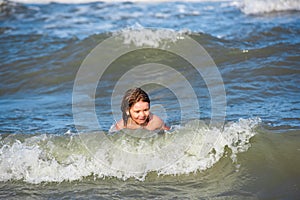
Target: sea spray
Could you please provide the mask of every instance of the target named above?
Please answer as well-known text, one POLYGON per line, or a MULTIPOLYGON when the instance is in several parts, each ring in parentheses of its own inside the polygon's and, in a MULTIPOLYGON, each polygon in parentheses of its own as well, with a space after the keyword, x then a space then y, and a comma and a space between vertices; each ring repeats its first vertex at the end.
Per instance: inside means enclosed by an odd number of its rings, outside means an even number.
POLYGON ((258 14, 274 12, 291 11, 299 11, 300 9, 300 5, 298 0, 283 0, 285 1, 279 0, 246 0, 242 1, 231 3, 237 5, 241 10, 243 12, 246 14, 258 14))
POLYGON ((115 36, 121 36, 124 42, 123 43, 127 45, 132 44, 138 47, 146 46, 154 48, 159 48, 157 47, 161 46, 165 47, 169 43, 173 43, 177 41, 177 40, 184 39, 184 35, 190 33, 190 31, 186 29, 180 30, 181 31, 176 31, 169 29, 160 29, 154 30, 148 29, 137 23, 134 26, 123 29, 114 33, 115 36))
MULTIPOLYGON (((257 133, 253 129, 260 123, 260 119, 242 119, 237 122, 225 124, 224 130, 217 128, 210 128, 202 121, 198 120, 192 121, 172 131, 163 134, 159 133, 153 133, 148 137, 141 137, 126 131, 113 134, 101 133, 90 133, 82 135, 78 134, 54 135, 40 134, 42 135, 11 135, 7 137, 2 137, 1 141, 0 158, 0 181, 17 180, 22 180, 29 183, 54 182, 58 182, 80 180, 85 177, 92 176, 96 178, 115 177, 124 180, 132 177, 143 182, 150 172, 155 172, 159 175, 167 175, 186 174, 203 170, 210 168, 215 164, 224 156, 226 156, 225 149, 227 146, 232 151, 231 156, 232 160, 236 163, 236 155, 241 152, 247 151, 250 146, 249 139, 257 133), (189 141, 188 145, 179 144, 177 140, 182 141, 189 141), (165 152, 163 151, 169 148, 173 149, 178 146, 177 150, 165 152), (103 139, 103 134, 111 142, 109 143, 103 139), (164 163, 167 159, 171 163, 164 163)), ((147 133, 142 131, 141 134, 147 133)))
POLYGON ((200 170, 205 170, 213 166, 217 162, 224 156, 226 155, 225 148, 226 146, 232 151, 231 156, 233 162, 237 161, 236 157, 238 153, 242 152, 247 151, 250 146, 250 142, 249 141, 256 133, 253 128, 257 126, 260 122, 259 118, 255 119, 240 119, 238 123, 231 123, 226 125, 223 130, 215 128, 211 128, 197 129, 198 133, 192 144, 189 149, 185 152, 185 156, 172 166, 163 169, 159 171, 159 174, 186 174, 200 170))

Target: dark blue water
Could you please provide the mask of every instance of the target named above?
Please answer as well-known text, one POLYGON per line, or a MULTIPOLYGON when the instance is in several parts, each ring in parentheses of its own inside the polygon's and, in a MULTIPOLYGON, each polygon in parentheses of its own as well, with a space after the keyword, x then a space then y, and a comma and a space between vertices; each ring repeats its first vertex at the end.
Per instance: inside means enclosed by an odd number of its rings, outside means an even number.
MULTIPOLYGON (((297 67, 298 63, 299 27, 299 16, 298 11, 283 7, 277 12, 272 11, 264 13, 267 8, 259 5, 253 8, 248 2, 225 2, 206 2, 192 3, 188 2, 140 3, 115 3, 103 2, 79 4, 62 4, 58 3, 44 4, 20 4, 12 2, 2 6, 1 21, 1 65, 1 80, 2 132, 64 132, 72 127, 71 101, 70 97, 75 74, 85 56, 108 34, 129 27, 142 27, 167 28, 178 31, 183 30, 189 30, 191 35, 201 33, 201 37, 195 36, 213 58, 222 74, 225 84, 227 95, 227 119, 232 120, 256 116, 276 126, 284 126, 292 128, 299 127, 299 71, 297 67)), ((281 6, 279 2, 266 4, 270 10, 277 4, 277 8, 281 6)))

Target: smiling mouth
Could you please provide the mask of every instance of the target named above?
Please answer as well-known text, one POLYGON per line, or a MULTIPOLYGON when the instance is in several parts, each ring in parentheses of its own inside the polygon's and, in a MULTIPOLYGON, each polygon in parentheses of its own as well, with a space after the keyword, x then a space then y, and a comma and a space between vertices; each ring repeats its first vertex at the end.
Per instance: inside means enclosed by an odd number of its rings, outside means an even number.
POLYGON ((142 118, 144 119, 140 119, 136 120, 140 123, 138 124, 143 124, 147 122, 147 118, 142 118))

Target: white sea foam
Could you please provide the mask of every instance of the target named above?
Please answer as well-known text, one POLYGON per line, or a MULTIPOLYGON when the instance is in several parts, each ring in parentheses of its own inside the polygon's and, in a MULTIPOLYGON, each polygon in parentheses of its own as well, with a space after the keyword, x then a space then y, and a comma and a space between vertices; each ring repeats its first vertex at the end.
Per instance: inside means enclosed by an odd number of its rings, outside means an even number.
POLYGON ((0 181, 17 180, 22 180, 30 183, 53 182, 57 182, 79 180, 88 176, 93 176, 96 178, 115 177, 125 180, 132 177, 137 179, 143 181, 149 172, 157 172, 157 174, 166 175, 186 174, 210 168, 224 156, 226 147, 230 148, 232 152, 231 157, 234 163, 238 153, 246 151, 250 146, 249 139, 257 133, 253 129, 260 123, 260 119, 241 119, 239 122, 227 124, 223 130, 216 128, 209 128, 201 121, 193 121, 171 132, 162 135, 158 134, 151 135, 151 137, 138 137, 135 132, 130 132, 133 134, 124 134, 106 135, 110 142, 104 140, 101 133, 93 133, 81 135, 44 135, 29 136, 11 135, 1 139, 0 158, 0 181), (168 160, 171 162, 166 164, 163 168, 160 162, 168 160), (186 146, 181 145, 186 141, 190 144, 186 146), (173 151, 163 152, 169 148, 173 151), (182 143, 177 143, 177 139, 184 142, 182 143))
MULTIPOLYGON (((169 0, 116 0, 101 0, 101 2, 118 3, 119 2, 133 2, 137 3, 139 2, 148 3, 171 2, 229 2, 229 5, 236 6, 240 8, 243 13, 247 14, 251 14, 266 13, 276 11, 299 10, 300 10, 300 4, 299 0, 183 0, 179 1, 169 0)), ((56 3, 76 4, 83 3, 87 3, 100 2, 99 0, 11 0, 14 2, 28 4, 47 4, 55 2, 56 3)), ((0 4, 4 2, 3 0, 0 0, 0 4)), ((199 14, 196 10, 195 13, 199 14)))
POLYGON ((187 30, 176 31, 168 29, 161 29, 153 30, 146 28, 145 28, 139 24, 136 24, 136 25, 129 28, 123 29, 114 33, 114 35, 119 35, 123 38, 124 42, 124 44, 133 44, 137 47, 147 46, 149 47, 156 48, 160 46, 163 46, 169 42, 176 42, 177 40, 184 39, 184 34, 189 33, 191 31, 187 30))
MULTIPOLYGON (((103 2, 144 2, 148 3, 161 2, 175 2, 175 0, 13 0, 14 2, 25 3, 32 3, 43 4, 47 4, 52 2, 61 3, 67 3, 71 4, 82 3, 103 2)), ((220 2, 229 1, 231 0, 180 0, 183 2, 220 2)))
POLYGON ((245 0, 243 1, 236 1, 231 3, 235 5, 236 5, 246 14, 254 14, 267 13, 277 11, 279 11, 300 10, 300 1, 298 0, 245 0))

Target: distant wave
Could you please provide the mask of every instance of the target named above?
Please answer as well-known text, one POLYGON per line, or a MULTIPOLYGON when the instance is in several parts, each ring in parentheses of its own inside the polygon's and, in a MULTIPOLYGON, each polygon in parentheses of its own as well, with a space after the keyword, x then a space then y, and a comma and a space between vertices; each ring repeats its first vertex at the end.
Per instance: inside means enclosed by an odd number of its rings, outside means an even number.
POLYGON ((236 1, 235 4, 240 8, 243 13, 248 14, 257 14, 274 12, 285 11, 299 11, 300 9, 300 1, 298 0, 250 0, 245 0, 241 1, 236 1))
POLYGON ((116 35, 120 35, 124 40, 124 44, 134 44, 136 47, 140 47, 144 45, 154 48, 158 48, 161 43, 168 42, 175 42, 178 40, 183 39, 185 34, 189 34, 193 33, 191 31, 187 29, 178 31, 168 30, 170 29, 154 30, 147 29, 140 24, 136 24, 135 26, 120 30, 112 34, 116 35))
MULTIPOLYGON (((248 14, 256 14, 273 12, 282 11, 288 11, 293 10, 300 11, 300 4, 299 0, 242 0, 180 0, 183 2, 230 2, 229 4, 233 6, 237 6, 243 13, 248 14)), ((14 2, 26 4, 47 4, 52 3, 77 4, 85 3, 102 2, 111 2, 115 3, 120 2, 144 2, 148 3, 171 2, 175 2, 175 0, 112 0, 56 0, 13 0, 9 1, 5 0, 0 0, 0 5, 6 2, 14 2)))
MULTIPOLYGON (((45 4, 53 2, 58 3, 71 3, 69 4, 83 3, 102 2, 147 2, 151 3, 156 2, 174 2, 177 0, 13 0, 14 2, 25 3, 32 3, 45 4)), ((231 0, 181 0, 184 2, 225 2, 225 1, 227 2, 231 0)), ((0 1, 0 2, 3 1, 3 0, 0 1)))

